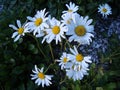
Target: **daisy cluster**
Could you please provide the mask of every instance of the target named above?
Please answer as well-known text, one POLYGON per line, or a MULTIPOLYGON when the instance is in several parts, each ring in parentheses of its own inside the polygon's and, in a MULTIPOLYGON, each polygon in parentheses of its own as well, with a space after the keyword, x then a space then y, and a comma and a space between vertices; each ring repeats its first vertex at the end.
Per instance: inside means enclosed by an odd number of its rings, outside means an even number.
MULTIPOLYGON (((91 19, 87 16, 84 17, 77 13, 77 12, 79 8, 78 6, 71 2, 68 4, 66 4, 67 10, 63 11, 61 16, 61 20, 56 19, 56 18, 51 16, 47 11, 46 13, 46 9, 41 10, 36 12, 37 13, 33 16, 35 17, 28 16, 27 19, 27 21, 22 25, 20 21, 21 20, 17 20, 17 27, 11 24, 10 23, 9 27, 13 28, 16 32, 13 33, 12 38, 14 38, 14 42, 18 41, 19 39, 25 35, 25 33, 31 33, 37 38, 42 38, 41 44, 45 42, 49 44, 50 43, 55 40, 55 44, 59 44, 62 40, 66 40, 66 42, 69 42, 70 46, 71 46, 68 51, 64 51, 61 56, 59 60, 56 61, 59 62, 61 69, 66 71, 66 76, 68 76, 68 78, 72 78, 74 81, 78 80, 82 80, 85 75, 88 75, 89 68, 89 64, 92 63, 91 56, 89 55, 85 55, 80 52, 79 53, 78 46, 81 45, 90 45, 91 41, 92 43, 92 39, 94 36, 94 25, 92 25, 93 20, 91 19), (75 42, 79 45, 73 45, 72 41, 73 42, 75 42)), ((45 75, 45 73, 43 71, 43 66, 40 70, 35 64, 35 70, 33 70, 31 71, 35 74, 31 74, 32 80, 35 80, 35 83, 39 85, 43 85, 41 86, 44 87, 44 85, 48 86, 53 83, 50 81, 53 76, 54 75, 45 75)), ((109 15, 112 12, 107 12, 110 10, 108 6, 105 5, 103 9, 101 5, 98 12, 100 12, 105 16, 109 15)))
MULTIPOLYGON (((68 31, 67 30, 66 35, 68 35, 68 40, 70 43, 74 41, 75 42, 79 43, 81 45, 90 45, 90 42, 92 42, 92 37, 94 37, 93 33, 94 31, 94 27, 95 26, 91 25, 92 21, 93 20, 88 18, 90 17, 86 16, 84 17, 80 15, 77 13, 78 7, 73 3, 68 4, 70 5, 66 4, 66 6, 68 9, 68 10, 61 12, 63 13, 62 18, 62 20, 61 20, 66 27, 67 27, 68 31)), ((85 56, 82 53, 78 52, 77 46, 74 45, 72 49, 71 47, 69 50, 70 51, 64 52, 63 53, 58 61, 60 66, 61 66, 61 69, 66 71, 66 76, 68 76, 68 78, 72 78, 74 81, 78 80, 82 80, 84 76, 84 75, 88 75, 89 65, 92 61, 91 62, 91 57, 89 55, 85 56)))

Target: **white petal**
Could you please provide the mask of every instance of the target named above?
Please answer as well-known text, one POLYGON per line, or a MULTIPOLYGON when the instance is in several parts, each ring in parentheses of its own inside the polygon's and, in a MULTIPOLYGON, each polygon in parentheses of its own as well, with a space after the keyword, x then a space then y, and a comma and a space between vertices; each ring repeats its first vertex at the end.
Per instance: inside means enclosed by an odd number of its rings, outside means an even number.
POLYGON ((74 51, 75 49, 76 54, 78 54, 77 48, 74 46, 74 51))
POLYGON ((42 87, 44 87, 45 82, 43 78, 42 83, 42 87))
POLYGON ((42 81, 40 80, 39 79, 38 85, 40 85, 42 81))
POLYGON ((35 70, 38 74, 38 69, 36 64, 35 66, 35 70))
POLYGON ((14 40, 15 43, 20 37, 20 35, 18 35, 14 40))
POLYGON ((42 67, 40 71, 41 72, 43 72, 44 67, 42 67))
POLYGON ((51 75, 52 76, 46 75, 45 75, 48 80, 51 80, 51 77, 54 77, 51 75))
POLYGON ((12 36, 12 38, 13 38, 18 35, 18 32, 14 32, 12 36))
POLYGON ((38 78, 35 82, 36 84, 40 81, 42 81, 38 78))
POLYGON ((14 28, 12 29, 17 30, 19 29, 15 26, 10 24, 9 27, 14 28))
POLYGON ((20 20, 17 20, 17 24, 19 28, 21 28, 21 24, 20 20))
POLYGON ((32 17, 28 16, 27 19, 31 21, 35 21, 34 20, 32 17))
POLYGON ((88 20, 86 24, 89 25, 91 24, 93 20, 91 19, 89 20, 88 20))
POLYGON ((71 53, 75 55, 76 55, 76 52, 74 50, 70 48, 71 53))

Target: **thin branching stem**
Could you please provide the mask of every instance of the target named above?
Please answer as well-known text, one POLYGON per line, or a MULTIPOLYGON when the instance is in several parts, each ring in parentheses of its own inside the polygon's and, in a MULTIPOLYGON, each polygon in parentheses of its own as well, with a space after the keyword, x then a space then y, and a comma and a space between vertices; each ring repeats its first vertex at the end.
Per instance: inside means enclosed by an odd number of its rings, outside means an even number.
POLYGON ((39 50, 46 59, 46 56, 43 51, 42 51, 40 47, 40 43, 38 41, 36 37, 30 34, 26 34, 32 37, 36 42, 37 46, 39 50))
POLYGON ((54 61, 54 57, 52 47, 50 43, 49 45, 50 50, 52 57, 53 62, 54 61))

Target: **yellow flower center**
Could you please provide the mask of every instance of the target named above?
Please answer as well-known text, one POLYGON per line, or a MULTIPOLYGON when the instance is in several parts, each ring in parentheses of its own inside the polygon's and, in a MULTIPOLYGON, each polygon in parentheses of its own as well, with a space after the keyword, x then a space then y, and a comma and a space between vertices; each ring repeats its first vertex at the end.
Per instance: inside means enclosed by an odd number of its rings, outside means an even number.
POLYGON ((69 9, 68 12, 72 12, 74 10, 69 9))
POLYGON ((52 28, 52 32, 55 34, 58 34, 60 31, 60 27, 59 26, 55 26, 52 28))
POLYGON ((83 61, 83 56, 81 54, 77 54, 76 57, 76 61, 80 62, 83 61))
POLYGON ((18 29, 18 34, 22 34, 24 31, 24 27, 23 29, 22 27, 18 29))
POLYGON ((37 18, 35 22, 34 22, 36 26, 39 26, 42 22, 43 21, 42 18, 37 18))
POLYGON ((40 72, 39 71, 38 76, 40 79, 44 79, 45 77, 46 76, 42 73, 40 72))
POLYGON ((79 36, 84 36, 86 34, 86 30, 84 26, 80 25, 75 28, 75 33, 79 36))
POLYGON ((67 58, 65 57, 63 60, 64 64, 65 63, 67 62, 67 58))
POLYGON ((108 11, 106 10, 108 9, 104 8, 101 10, 105 13, 108 11))

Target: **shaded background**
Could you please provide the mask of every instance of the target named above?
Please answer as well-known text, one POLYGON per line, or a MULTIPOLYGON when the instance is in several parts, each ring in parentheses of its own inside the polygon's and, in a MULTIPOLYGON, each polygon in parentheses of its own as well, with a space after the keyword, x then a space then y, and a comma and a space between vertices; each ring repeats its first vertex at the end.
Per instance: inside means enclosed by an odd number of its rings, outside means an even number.
MULTIPOLYGON (((0 89, 3 90, 47 90, 51 89, 60 90, 80 90, 80 89, 84 90, 88 89, 89 90, 120 90, 120 32, 120 28, 119 30, 120 24, 120 0, 0 0, 0 89), (18 20, 19 19, 23 24, 26 20, 26 16, 34 16, 34 15, 38 9, 39 10, 46 8, 47 10, 50 14, 58 19, 61 19, 61 15, 63 10, 66 10, 65 4, 67 4, 71 1, 75 3, 75 4, 79 6, 78 14, 85 16, 87 15, 94 20, 93 24, 95 25, 96 38, 92 40, 97 42, 97 40, 99 41, 107 37, 107 43, 105 43, 105 44, 101 41, 101 47, 94 49, 96 50, 98 57, 97 59, 93 57, 94 61, 94 62, 91 66, 90 75, 85 77, 82 81, 78 81, 74 82, 72 80, 68 80, 68 78, 65 82, 61 83, 60 82, 64 79, 65 75, 65 72, 61 71, 57 64, 52 66, 48 72, 46 73, 51 74, 55 75, 54 76, 53 80, 53 84, 49 87, 42 88, 41 86, 38 86, 33 83, 35 82, 30 80, 30 75, 35 64, 36 64, 40 67, 44 66, 46 68, 52 61, 53 63, 51 56, 49 48, 49 46, 45 43, 41 45, 40 43, 42 39, 38 39, 36 42, 34 37, 27 36, 27 35, 14 44, 13 39, 11 39, 11 35, 15 31, 10 28, 9 29, 9 24, 13 24, 16 25, 16 20, 18 20), (112 7, 112 11, 114 13, 107 18, 109 19, 104 19, 97 13, 97 9, 100 3, 101 4, 103 3, 107 3, 112 7), (39 46, 47 56, 45 59, 39 51, 38 47, 38 43, 41 46, 39 46), (105 52, 100 49, 106 47, 107 44, 107 48, 105 52), (109 31, 109 34, 111 29, 111 33, 109 37, 108 33, 109 31), (115 29, 117 32, 119 33, 115 33, 115 29), (102 36, 102 39, 101 39, 101 37, 98 36, 102 36)), ((62 52, 59 49, 60 46, 58 44, 57 46, 52 43, 52 47, 54 47, 54 50, 55 58, 59 58, 62 52)))

